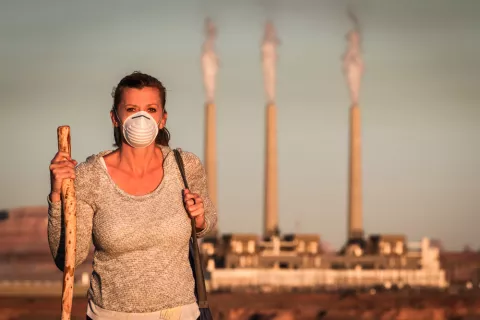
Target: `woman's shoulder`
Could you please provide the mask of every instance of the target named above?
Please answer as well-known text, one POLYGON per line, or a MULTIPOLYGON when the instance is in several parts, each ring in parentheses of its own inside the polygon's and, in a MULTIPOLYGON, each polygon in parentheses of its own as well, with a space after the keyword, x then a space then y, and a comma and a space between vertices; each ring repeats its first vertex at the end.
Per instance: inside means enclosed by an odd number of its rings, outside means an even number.
POLYGON ((179 148, 180 153, 184 162, 185 166, 197 166, 202 165, 202 162, 199 156, 192 152, 184 150, 179 148))
POLYGON ((98 176, 98 170, 101 170, 101 164, 100 162, 102 157, 112 152, 111 150, 106 150, 89 156, 82 162, 77 165, 75 169, 77 178, 89 178, 92 176, 98 176))
POLYGON ((170 146, 166 146, 158 145, 161 149, 165 159, 169 157, 175 158, 174 154, 174 150, 178 150, 179 151, 183 161, 185 165, 196 164, 200 163, 201 165, 201 161, 200 159, 195 153, 187 151, 181 148, 171 148, 170 146))

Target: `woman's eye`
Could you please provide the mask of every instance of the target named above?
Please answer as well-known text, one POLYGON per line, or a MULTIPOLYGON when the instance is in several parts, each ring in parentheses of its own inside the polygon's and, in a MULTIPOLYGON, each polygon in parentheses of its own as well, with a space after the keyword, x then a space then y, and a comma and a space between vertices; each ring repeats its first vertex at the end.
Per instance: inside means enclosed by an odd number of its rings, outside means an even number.
POLYGON ((158 111, 154 108, 149 108, 148 111, 153 113, 154 112, 158 111))
POLYGON ((127 108, 127 110, 126 108, 127 112, 133 112, 136 110, 133 108, 127 108))

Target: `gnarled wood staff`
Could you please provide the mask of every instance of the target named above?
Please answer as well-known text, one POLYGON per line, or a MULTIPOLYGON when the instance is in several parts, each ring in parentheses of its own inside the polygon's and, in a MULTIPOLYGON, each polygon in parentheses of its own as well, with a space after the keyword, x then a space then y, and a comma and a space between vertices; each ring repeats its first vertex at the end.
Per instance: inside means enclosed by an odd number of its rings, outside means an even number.
MULTIPOLYGON (((74 277, 76 254, 76 197, 74 183, 73 179, 69 178, 62 181, 62 190, 61 194, 65 227, 65 258, 62 295, 62 307, 61 320, 70 320, 72 307, 73 297, 74 277)), ((61 126, 57 128, 58 142, 58 151, 66 152, 71 156, 70 126, 61 126)))

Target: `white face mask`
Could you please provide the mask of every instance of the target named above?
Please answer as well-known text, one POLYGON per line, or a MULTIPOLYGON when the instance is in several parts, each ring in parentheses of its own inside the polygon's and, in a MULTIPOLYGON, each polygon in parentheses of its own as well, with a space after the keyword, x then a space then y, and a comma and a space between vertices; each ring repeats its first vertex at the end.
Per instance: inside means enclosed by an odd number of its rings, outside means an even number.
POLYGON ((148 146, 153 143, 157 135, 159 130, 158 125, 154 119, 149 113, 144 111, 140 111, 131 115, 124 121, 122 125, 123 129, 123 135, 127 143, 131 146, 135 148, 143 148, 148 146))

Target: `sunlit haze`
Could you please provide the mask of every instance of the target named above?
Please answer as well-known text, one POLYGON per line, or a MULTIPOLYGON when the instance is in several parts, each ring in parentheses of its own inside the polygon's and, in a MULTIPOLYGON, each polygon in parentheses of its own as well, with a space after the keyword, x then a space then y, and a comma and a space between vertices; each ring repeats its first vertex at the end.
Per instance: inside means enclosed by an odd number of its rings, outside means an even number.
MULTIPOLYGON (((319 233, 324 241, 338 248, 346 240, 348 156, 348 122, 349 94, 342 68, 342 58, 347 46, 346 35, 352 26, 346 11, 347 1, 87 1, 64 2, 45 0, 41 1, 2 1, 0 13, 1 50, 0 97, 1 111, 0 142, 2 147, 0 208, 45 205, 49 189, 48 165, 57 149, 56 130, 59 125, 70 125, 72 132, 72 156, 80 162, 90 155, 112 147, 113 137, 109 115, 112 88, 126 74, 138 70, 154 75, 167 87, 168 127, 172 135, 171 146, 194 152, 203 159, 205 94, 202 79, 200 59, 204 37, 204 19, 209 16, 218 28, 215 46, 220 62, 216 86, 219 231, 258 233, 262 232, 266 93, 263 84, 260 48, 266 20, 272 19, 279 38, 276 98, 278 113, 279 217, 281 232, 319 233)), ((480 222, 480 106, 479 102, 480 48, 480 2, 473 0, 455 1, 426 0, 422 1, 357 1, 354 7, 362 28, 362 52, 365 68, 359 99, 362 112, 363 210, 365 233, 405 233, 411 242, 425 236, 440 239, 446 248, 459 249, 468 244, 475 248, 480 247, 477 228, 480 222)))

